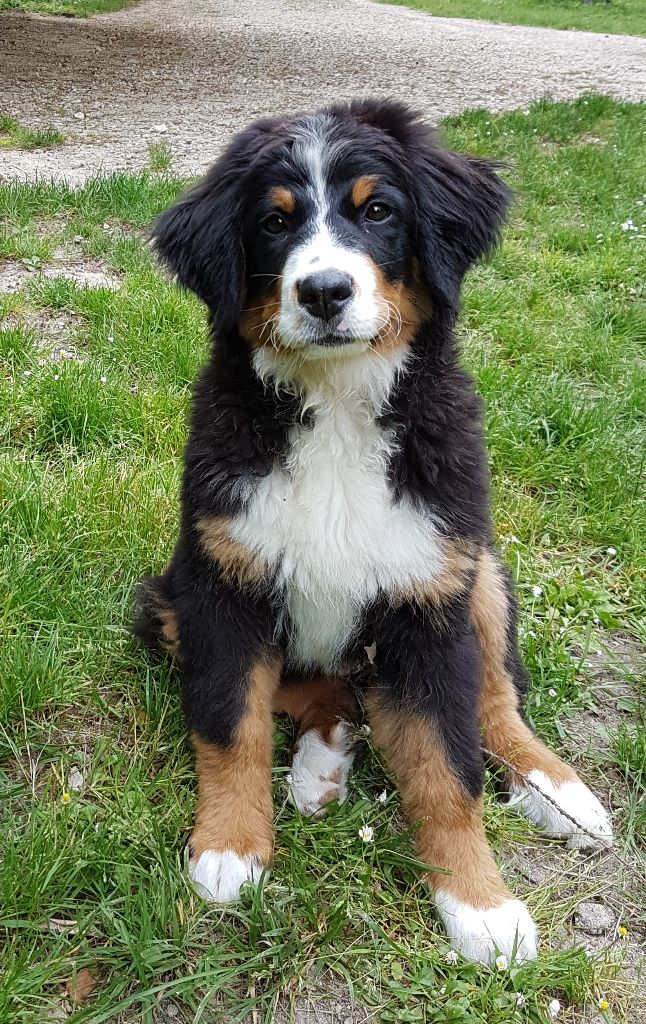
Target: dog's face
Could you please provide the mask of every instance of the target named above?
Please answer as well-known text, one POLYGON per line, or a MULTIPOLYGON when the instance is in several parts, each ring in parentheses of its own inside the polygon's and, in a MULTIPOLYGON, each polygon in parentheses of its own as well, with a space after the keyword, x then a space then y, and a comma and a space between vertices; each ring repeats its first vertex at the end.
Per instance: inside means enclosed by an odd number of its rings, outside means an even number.
POLYGON ((278 347, 301 350, 305 358, 316 358, 322 349, 336 348, 349 355, 374 344, 394 344, 403 327, 401 309, 421 294, 421 288, 404 295, 414 280, 413 253, 410 235, 410 202, 404 190, 397 185, 393 168, 376 150, 369 154, 350 144, 349 133, 331 119, 315 118, 295 130, 281 160, 273 161, 256 177, 253 197, 243 223, 243 241, 247 267, 245 310, 241 319, 241 333, 256 347, 269 339, 278 347))
POLYGON ((205 179, 158 220, 153 233, 157 250, 183 285, 195 291, 210 307, 216 332, 236 329, 246 345, 318 359, 333 351, 350 357, 369 348, 394 349, 408 343, 435 306, 458 307, 460 281, 471 263, 495 243, 508 201, 508 190, 485 161, 459 156, 438 147, 433 131, 408 109, 393 102, 363 101, 285 120, 262 120, 238 135, 205 179))

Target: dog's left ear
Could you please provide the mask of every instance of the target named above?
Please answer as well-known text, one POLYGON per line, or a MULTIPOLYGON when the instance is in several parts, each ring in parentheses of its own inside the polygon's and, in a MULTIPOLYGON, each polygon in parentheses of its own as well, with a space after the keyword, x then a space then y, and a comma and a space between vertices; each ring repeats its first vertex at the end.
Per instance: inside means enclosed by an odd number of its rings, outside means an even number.
POLYGON ((457 308, 462 279, 471 265, 497 244, 513 193, 495 172, 497 165, 484 159, 460 155, 432 145, 414 155, 410 168, 417 209, 417 232, 416 247, 424 280, 434 301, 444 307, 457 308))

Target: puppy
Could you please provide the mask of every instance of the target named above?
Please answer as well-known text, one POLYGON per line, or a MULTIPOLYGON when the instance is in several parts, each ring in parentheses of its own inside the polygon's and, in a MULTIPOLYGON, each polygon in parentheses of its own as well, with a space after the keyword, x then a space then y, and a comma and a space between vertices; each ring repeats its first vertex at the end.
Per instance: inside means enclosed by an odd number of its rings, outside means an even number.
POLYGON ((199 791, 195 826, 190 841, 190 875, 207 899, 226 903, 269 868, 272 854, 272 709, 291 713, 299 727, 291 774, 291 799, 304 814, 322 814, 329 800, 343 800, 353 755, 351 724, 359 718, 357 690, 347 681, 376 641, 370 671, 359 671, 361 704, 396 776, 407 817, 416 829, 417 856, 430 867, 426 880, 451 942, 464 956, 490 964, 499 951, 520 960, 536 956, 537 931, 528 910, 505 887, 485 837, 482 818, 483 746, 499 758, 514 802, 537 826, 575 846, 613 841, 609 816, 575 773, 537 739, 518 711, 526 679, 517 650, 515 605, 511 582, 492 548, 488 474, 480 403, 459 361, 453 334, 463 276, 497 242, 511 194, 488 161, 447 152, 419 116, 397 102, 359 101, 310 114, 259 121, 237 135, 204 180, 158 219, 152 236, 162 262, 209 307, 211 359, 196 383, 183 478, 181 529, 167 572, 140 584, 136 631, 146 644, 171 652, 180 662, 186 718, 194 740, 199 791))

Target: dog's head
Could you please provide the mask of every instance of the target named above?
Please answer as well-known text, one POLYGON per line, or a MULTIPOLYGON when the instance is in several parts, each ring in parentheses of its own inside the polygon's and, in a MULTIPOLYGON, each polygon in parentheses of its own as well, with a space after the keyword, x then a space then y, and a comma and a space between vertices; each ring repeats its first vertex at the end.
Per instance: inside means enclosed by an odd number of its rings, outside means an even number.
POLYGON ((455 154, 440 147, 432 129, 404 105, 390 101, 358 101, 309 115, 259 121, 237 135, 203 181, 159 218, 152 233, 157 251, 182 285, 192 290, 210 307, 216 331, 235 329, 254 349, 269 345, 315 360, 329 354, 352 355, 370 348, 395 348, 407 342, 435 307, 457 308, 461 281, 469 266, 496 243, 511 193, 487 161, 455 154))

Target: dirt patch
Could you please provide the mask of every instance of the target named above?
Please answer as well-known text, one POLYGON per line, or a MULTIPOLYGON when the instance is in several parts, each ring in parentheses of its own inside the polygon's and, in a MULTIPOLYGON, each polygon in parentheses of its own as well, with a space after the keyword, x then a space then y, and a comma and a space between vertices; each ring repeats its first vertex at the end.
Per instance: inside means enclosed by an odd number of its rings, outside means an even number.
MULTIPOLYGON (((554 892, 553 904, 557 918, 551 940, 557 946, 579 946, 591 956, 603 958, 610 973, 616 972, 631 999, 630 1024, 646 1024, 646 1005, 643 994, 643 979, 646 974, 646 949, 643 928, 643 896, 646 886, 643 858, 632 849, 622 844, 621 821, 625 810, 624 781, 612 757, 612 739, 620 725, 634 721, 632 710, 638 699, 630 679, 641 679, 646 668, 646 655, 635 640, 619 635, 605 638, 602 649, 597 648, 586 655, 582 671, 595 703, 595 709, 582 711, 561 723, 565 732, 562 753, 581 773, 585 781, 613 812, 618 829, 617 846, 612 850, 588 853, 567 850, 559 844, 540 837, 534 844, 507 843, 501 860, 510 873, 512 887, 554 892), (627 935, 622 936, 618 928, 627 928, 627 935)), ((577 1009, 569 1019, 578 1024, 595 1024, 604 1020, 593 1002, 577 1009)), ((578 660, 584 652, 573 649, 572 653, 578 660)))
POLYGON ((616 683, 618 678, 627 675, 639 677, 646 671, 646 652, 632 638, 618 634, 603 639, 603 647, 589 651, 584 662, 584 673, 593 681, 616 683))
POLYGON ((50 280, 65 279, 75 282, 78 286, 92 289, 101 288, 116 290, 120 287, 120 278, 108 270, 106 266, 99 261, 81 257, 64 255, 60 257, 61 265, 48 265, 35 269, 18 260, 9 260, 0 264, 0 292, 12 294, 18 293, 40 279, 50 280))
POLYGON ((68 359, 79 358, 75 340, 80 326, 83 322, 80 317, 66 310, 37 309, 39 310, 13 311, 0 320, 0 330, 21 328, 30 332, 34 338, 36 346, 54 362, 62 362, 68 359))
POLYGON ((175 171, 182 174, 199 174, 210 164, 231 132, 255 117, 317 107, 326 102, 369 94, 409 97, 433 120, 473 107, 509 110, 546 95, 565 100, 592 90, 632 100, 646 97, 646 39, 534 28, 434 17, 365 0, 268 0, 255 4, 241 4, 234 0, 147 0, 128 10, 77 21, 4 13, 2 20, 3 56, 0 84, 4 110, 31 129, 49 127, 63 131, 67 144, 57 150, 0 152, 0 178, 62 178, 76 185, 98 172, 145 168, 151 144, 164 140, 170 150, 175 171), (369 45, 364 45, 367 23, 371 26, 369 45))
MULTIPOLYGON (((564 745, 574 765, 585 763, 594 774, 599 785, 612 795, 621 779, 619 772, 606 769, 611 757, 612 739, 621 725, 632 723, 638 702, 638 696, 631 681, 646 678, 646 652, 631 638, 618 635, 604 639, 603 648, 589 651, 583 664, 582 672, 595 704, 595 708, 582 710, 563 723, 566 733, 564 745)), ((577 659, 584 653, 574 648, 571 653, 577 659)))
POLYGON ((358 1004, 352 997, 348 987, 332 976, 324 976, 315 984, 304 992, 289 999, 285 997, 279 1001, 274 1020, 276 1024, 366 1024, 377 1019, 376 1012, 358 1004))

